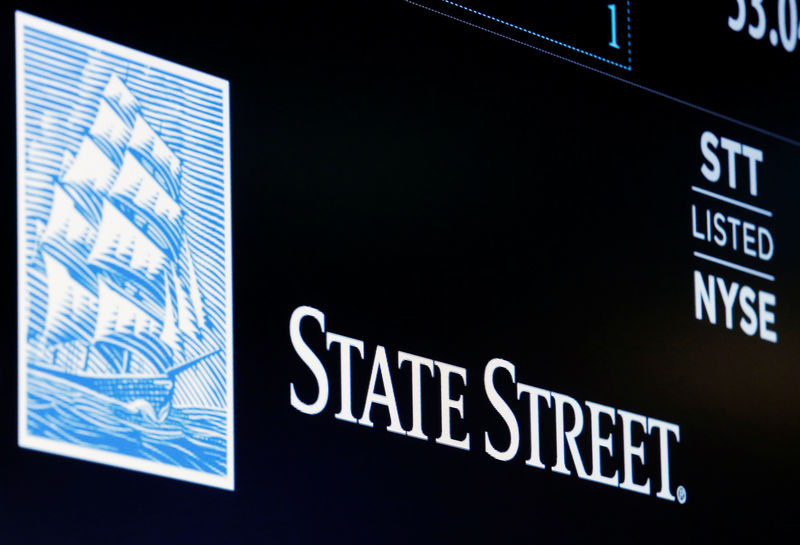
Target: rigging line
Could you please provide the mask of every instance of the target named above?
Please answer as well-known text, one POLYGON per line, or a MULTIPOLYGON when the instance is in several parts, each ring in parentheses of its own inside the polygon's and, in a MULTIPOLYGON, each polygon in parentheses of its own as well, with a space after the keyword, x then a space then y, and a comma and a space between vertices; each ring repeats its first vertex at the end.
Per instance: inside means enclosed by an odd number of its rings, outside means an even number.
POLYGON ((187 368, 201 361, 224 351, 221 349, 219 349, 193 360, 176 365, 165 370, 164 373, 169 376, 173 376, 187 368))

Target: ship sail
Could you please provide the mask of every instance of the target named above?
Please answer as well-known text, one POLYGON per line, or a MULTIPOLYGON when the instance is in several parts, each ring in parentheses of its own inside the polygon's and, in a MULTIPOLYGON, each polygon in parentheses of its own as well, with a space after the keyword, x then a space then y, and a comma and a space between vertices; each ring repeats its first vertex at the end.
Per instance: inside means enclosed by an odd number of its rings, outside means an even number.
POLYGON ((179 182, 181 174, 181 165, 179 160, 166 144, 142 117, 137 115, 128 145, 130 150, 139 156, 153 168, 155 176, 173 197, 177 198, 179 191, 179 182))
POLYGON ((98 305, 98 299, 91 291, 72 278, 67 268, 47 253, 43 253, 48 283, 48 301, 44 335, 44 339, 47 344, 51 345, 79 340, 92 340, 96 324, 98 305))
POLYGON ((125 122, 129 127, 133 126, 135 118, 140 109, 138 102, 122 81, 118 77, 116 74, 112 74, 103 92, 103 98, 114 108, 116 112, 125 122))
POLYGON ((73 199, 78 207, 94 225, 99 223, 102 199, 116 176, 117 172, 117 167, 111 159, 106 156, 91 137, 85 136, 74 160, 61 180, 63 186, 73 199))
MULTIPOLYGON (((191 294, 188 295, 184 289, 178 289, 176 292, 176 310, 178 319, 177 323, 180 331, 189 338, 196 339, 198 335, 198 331, 202 314, 202 308, 191 300, 191 294)), ((185 285, 179 280, 176 269, 173 269, 174 285, 183 287, 185 285)))
POLYGON ((70 268, 75 278, 91 291, 96 292, 96 277, 93 271, 88 265, 87 260, 96 238, 97 232, 85 217, 78 212, 73 201, 60 186, 56 184, 53 195, 53 201, 49 219, 42 236, 41 242, 51 255, 70 268))
POLYGON ((131 131, 131 127, 121 118, 107 101, 101 100, 94 122, 89 131, 89 133, 102 151, 117 164, 121 162, 131 131))
POLYGON ((111 287, 102 277, 99 286, 97 319, 93 339, 94 343, 108 343, 144 356, 163 371, 171 365, 173 360, 173 352, 161 338, 164 331, 164 324, 143 310, 134 302, 111 287))
MULTIPOLYGON (((163 342, 173 350, 173 354, 181 354, 183 351, 183 341, 181 335, 182 332, 176 320, 169 319, 164 321, 164 326, 160 337, 163 342)), ((171 288, 169 278, 165 278, 166 305, 164 314, 168 317, 175 317, 176 291, 180 292, 171 288)))
POLYGON ((56 353, 60 345, 74 353, 84 350, 86 369, 112 377, 121 375, 163 373, 186 363, 186 342, 198 340, 204 327, 203 302, 190 250, 182 234, 184 215, 180 202, 182 168, 180 160, 145 119, 141 106, 119 77, 112 75, 104 88, 94 119, 75 154, 65 152, 61 173, 54 185, 51 211, 40 242, 47 280, 48 300, 42 341, 56 353))
POLYGON ((181 209, 178 204, 129 151, 125 153, 119 173, 108 193, 108 197, 113 203, 132 211, 142 212, 148 224, 148 235, 164 249, 169 249, 174 255, 177 251, 180 240, 180 227, 181 209), (155 226, 156 230, 150 229, 155 226))
POLYGON ((105 201, 102 210, 102 219, 95 244, 88 258, 88 264, 125 279, 131 279, 151 297, 158 302, 164 302, 163 277, 167 263, 167 256, 123 214, 108 201, 105 201))

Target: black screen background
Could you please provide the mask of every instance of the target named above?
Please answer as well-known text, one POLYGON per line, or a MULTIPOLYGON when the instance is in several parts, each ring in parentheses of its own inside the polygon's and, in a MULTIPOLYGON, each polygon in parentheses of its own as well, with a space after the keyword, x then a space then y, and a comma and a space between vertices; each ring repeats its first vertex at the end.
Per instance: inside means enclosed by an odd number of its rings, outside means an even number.
MULTIPOLYGON (((100 8, 82 3, 21 2, 2 12, 3 99, 0 103, 3 255, 8 256, 0 296, 4 359, 0 361, 0 534, 4 543, 354 543, 717 542, 766 536, 790 528, 796 512, 798 430, 798 247, 793 213, 798 200, 798 148, 648 92, 394 1, 266 4, 256 12, 234 2, 209 8, 145 3, 100 8), (16 203, 13 9, 18 9, 230 80, 232 146, 236 489, 233 493, 17 448, 16 443, 16 203), (483 430, 502 436, 503 425, 482 394, 482 368, 494 356, 512 361, 522 382, 680 424, 681 443, 672 446, 672 487, 685 484, 689 498, 685 506, 527 467, 525 404, 514 405, 523 433, 519 456, 504 464, 483 453, 483 430), (779 344, 773 345, 694 320, 690 221, 691 185, 700 182, 698 136, 706 129, 767 149, 760 202, 774 210, 779 344), (315 395, 314 383, 289 343, 289 316, 301 304, 325 311, 327 330, 365 340, 367 361, 354 360, 354 413, 362 409, 375 345, 386 346, 393 367, 398 349, 467 368, 466 421, 454 434, 470 431, 473 450, 466 452, 385 432, 387 411, 373 409, 374 429, 338 421, 338 353, 325 353, 322 336, 309 327, 307 337, 328 368, 332 395, 323 414, 307 417, 289 405, 289 383, 307 400, 315 395)), ((681 1, 667 11, 634 3, 634 74, 642 84, 790 137, 800 138, 797 57, 731 32, 725 22, 736 2, 703 8, 681 1)), ((438 381, 424 380, 426 434, 438 436, 438 381)), ((410 421, 408 373, 393 375, 404 426, 410 421)))

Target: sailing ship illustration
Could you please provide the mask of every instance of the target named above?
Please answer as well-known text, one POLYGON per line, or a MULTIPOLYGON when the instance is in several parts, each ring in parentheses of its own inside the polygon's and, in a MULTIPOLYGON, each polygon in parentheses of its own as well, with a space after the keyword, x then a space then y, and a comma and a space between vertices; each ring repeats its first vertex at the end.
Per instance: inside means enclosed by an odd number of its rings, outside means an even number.
POLYGON ((48 221, 39 227, 38 254, 43 262, 46 299, 43 330, 28 338, 32 356, 28 363, 29 371, 70 382, 126 404, 137 404, 149 417, 162 421, 170 410, 176 375, 219 351, 199 355, 186 344, 198 341, 207 327, 192 252, 184 235, 184 211, 181 205, 181 161, 142 115, 141 105, 118 75, 111 75, 103 90, 96 113, 75 155, 66 151, 59 175, 55 177, 48 221))

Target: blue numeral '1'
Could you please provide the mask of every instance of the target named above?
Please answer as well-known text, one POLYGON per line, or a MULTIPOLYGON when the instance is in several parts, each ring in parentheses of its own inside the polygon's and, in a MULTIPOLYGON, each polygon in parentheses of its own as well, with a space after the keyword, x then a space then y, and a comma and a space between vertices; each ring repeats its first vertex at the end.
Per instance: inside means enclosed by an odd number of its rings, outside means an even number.
POLYGON ((616 4, 609 4, 608 7, 611 13, 611 41, 609 42, 609 46, 618 49, 620 48, 617 42, 617 33, 616 10, 616 4))

